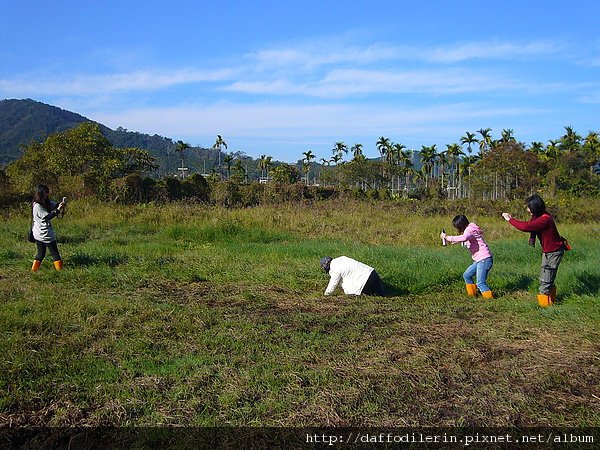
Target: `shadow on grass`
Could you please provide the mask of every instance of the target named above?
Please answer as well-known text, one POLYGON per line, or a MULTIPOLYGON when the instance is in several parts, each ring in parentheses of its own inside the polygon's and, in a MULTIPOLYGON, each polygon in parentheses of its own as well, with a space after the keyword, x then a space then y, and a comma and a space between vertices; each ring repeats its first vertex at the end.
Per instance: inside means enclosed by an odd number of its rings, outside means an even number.
POLYGON ((585 273, 579 274, 576 277, 578 284, 581 288, 581 291, 577 294, 587 294, 594 295, 600 293, 600 275, 596 274, 585 273))
POLYGON ((409 290, 405 288, 403 288, 396 286, 384 281, 384 287, 385 297, 391 297, 404 296, 409 294, 409 290))
POLYGON ((69 262, 77 266, 87 267, 91 266, 100 265, 106 265, 110 267, 115 267, 127 263, 129 259, 128 257, 121 255, 112 255, 97 257, 91 255, 83 254, 77 254, 69 258, 69 262))
POLYGON ((505 289, 508 293, 516 290, 527 290, 529 286, 534 280, 534 278, 530 276, 522 276, 524 275, 518 277, 518 279, 511 281, 506 284, 505 289))
POLYGON ((88 236, 66 235, 61 235, 57 238, 57 242, 60 244, 79 244, 87 242, 90 238, 88 236))

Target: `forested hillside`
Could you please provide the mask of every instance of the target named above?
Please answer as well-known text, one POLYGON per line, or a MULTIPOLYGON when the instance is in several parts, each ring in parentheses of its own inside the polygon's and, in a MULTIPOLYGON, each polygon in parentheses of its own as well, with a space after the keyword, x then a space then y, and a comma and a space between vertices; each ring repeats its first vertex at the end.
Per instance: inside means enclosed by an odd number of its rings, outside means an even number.
MULTIPOLYGON (((33 142, 41 142, 52 134, 71 129, 84 122, 94 122, 81 115, 30 99, 19 100, 15 99, 0 100, 0 167, 18 158, 21 154, 21 147, 26 146, 33 142)), ((151 135, 127 130, 121 127, 113 130, 99 123, 103 134, 115 148, 139 148, 148 151, 150 155, 156 158, 159 168, 156 174, 160 175, 176 172, 181 163, 181 155, 175 151, 176 145, 172 139, 157 135, 151 135)), ((209 170, 213 168, 213 161, 218 161, 218 151, 214 149, 208 149, 197 147, 188 147, 183 155, 187 166, 198 171, 209 170)))
MULTIPOLYGON (((84 122, 93 121, 76 113, 29 99, 21 100, 0 100, 0 164, 5 164, 19 157, 21 153, 20 146, 29 144, 33 141, 40 142, 50 135, 59 132, 71 129, 84 122)), ((147 150, 155 157, 160 157, 168 154, 175 144, 171 139, 157 135, 151 136, 146 134, 129 131, 120 127, 115 131, 102 124, 99 124, 103 133, 115 147, 123 148, 134 147, 147 150)))
POLYGON ((0 165, 5 164, 19 157, 21 145, 27 145, 33 141, 41 141, 51 134, 72 128, 83 122, 88 121, 88 119, 80 115, 32 100, 28 99, 25 100, 0 100, 0 165))

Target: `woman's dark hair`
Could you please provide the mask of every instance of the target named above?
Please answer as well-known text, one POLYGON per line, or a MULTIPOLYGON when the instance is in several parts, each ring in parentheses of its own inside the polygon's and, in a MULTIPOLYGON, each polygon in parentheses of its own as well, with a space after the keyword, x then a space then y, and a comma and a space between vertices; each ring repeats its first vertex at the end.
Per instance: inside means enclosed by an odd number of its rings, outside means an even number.
POLYGON ((49 192, 49 188, 45 185, 41 184, 38 185, 35 193, 33 199, 34 202, 38 203, 44 207, 48 212, 52 209, 51 203, 47 195, 49 192))
POLYGON ((468 226, 469 222, 466 216, 462 215, 458 215, 456 216, 455 216, 452 222, 452 224, 458 231, 462 233, 466 228, 468 226))
POLYGON ((526 200, 526 204, 533 216, 539 217, 546 212, 546 206, 542 198, 539 195, 535 194, 530 196, 526 200))

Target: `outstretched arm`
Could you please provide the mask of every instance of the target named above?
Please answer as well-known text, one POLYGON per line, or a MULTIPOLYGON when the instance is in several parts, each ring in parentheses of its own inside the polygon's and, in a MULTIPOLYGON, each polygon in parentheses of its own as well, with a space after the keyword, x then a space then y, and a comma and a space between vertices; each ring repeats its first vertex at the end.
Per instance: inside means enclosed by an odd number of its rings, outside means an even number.
POLYGON ((472 233, 465 231, 463 234, 455 236, 450 236, 446 235, 445 237, 447 241, 453 243, 466 242, 472 233))
POLYGON ((341 280, 341 275, 337 274, 330 274, 331 278, 327 287, 325 291, 324 295, 331 295, 335 290, 337 286, 341 280))
POLYGON ((521 231, 528 232, 533 232, 540 231, 547 227, 549 223, 552 219, 547 215, 543 215, 526 222, 517 220, 509 216, 509 219, 506 219, 510 224, 516 228, 521 231))

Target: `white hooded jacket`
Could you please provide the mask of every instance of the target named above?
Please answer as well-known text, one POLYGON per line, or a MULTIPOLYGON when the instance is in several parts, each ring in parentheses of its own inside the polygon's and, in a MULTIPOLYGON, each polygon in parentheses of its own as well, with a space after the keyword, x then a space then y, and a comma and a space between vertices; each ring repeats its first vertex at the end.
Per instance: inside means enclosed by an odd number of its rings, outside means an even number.
POLYGON ((331 295, 341 280, 342 289, 346 295, 360 295, 374 268, 346 256, 341 256, 331 260, 329 269, 330 281, 325 291, 325 295, 331 295))

